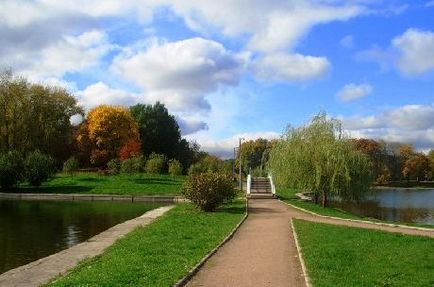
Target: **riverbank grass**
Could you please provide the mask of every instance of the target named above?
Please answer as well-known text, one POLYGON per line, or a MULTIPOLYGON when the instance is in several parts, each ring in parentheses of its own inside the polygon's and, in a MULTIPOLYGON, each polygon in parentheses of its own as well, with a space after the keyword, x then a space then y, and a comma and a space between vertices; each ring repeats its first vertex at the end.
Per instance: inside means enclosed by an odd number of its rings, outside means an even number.
POLYGON ((91 172, 83 172, 72 176, 64 174, 58 174, 40 187, 34 187, 24 184, 15 189, 9 190, 11 192, 38 193, 62 193, 107 194, 130 195, 180 195, 181 187, 185 179, 184 175, 175 177, 167 175, 130 174, 108 175, 103 175, 91 172))
POLYGON ((115 243, 101 256, 83 262, 70 273, 64 277, 52 281, 48 286, 171 286, 180 279, 209 252, 230 233, 233 228, 240 222, 245 213, 245 200, 237 200, 232 203, 224 205, 215 212, 206 213, 199 211, 190 204, 182 204, 177 206, 148 226, 137 229, 115 243))
POLYGON ((294 224, 299 240, 308 272, 314 287, 330 286, 434 286, 434 272, 434 239, 427 237, 404 235, 378 231, 316 223, 299 220, 294 220, 294 224))

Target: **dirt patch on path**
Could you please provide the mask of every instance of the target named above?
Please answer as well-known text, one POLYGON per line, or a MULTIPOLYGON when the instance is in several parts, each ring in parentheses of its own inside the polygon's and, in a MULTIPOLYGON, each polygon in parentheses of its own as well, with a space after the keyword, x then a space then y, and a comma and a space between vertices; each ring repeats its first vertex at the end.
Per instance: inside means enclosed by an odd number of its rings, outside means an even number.
POLYGON ((291 216, 286 205, 274 199, 255 199, 249 201, 249 216, 231 240, 222 247, 202 268, 186 286, 232 286, 240 287, 247 286, 291 286, 296 287, 305 285, 301 267, 290 224, 291 216))

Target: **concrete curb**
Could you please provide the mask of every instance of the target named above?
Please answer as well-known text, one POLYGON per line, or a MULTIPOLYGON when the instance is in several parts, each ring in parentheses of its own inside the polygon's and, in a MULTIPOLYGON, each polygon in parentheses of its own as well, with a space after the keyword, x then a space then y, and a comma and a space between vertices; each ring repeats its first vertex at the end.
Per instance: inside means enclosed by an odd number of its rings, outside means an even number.
POLYGON ((312 287, 310 277, 309 277, 303 256, 301 247, 299 243, 298 236, 295 229, 293 222, 293 218, 291 218, 290 222, 296 247, 301 265, 303 274, 303 276, 305 280, 306 287, 312 287))
POLYGON ((202 258, 200 262, 193 267, 185 276, 173 285, 173 287, 182 287, 186 285, 194 275, 196 275, 201 268, 219 249, 233 237, 236 232, 241 226, 247 218, 248 216, 248 200, 246 197, 246 213, 239 223, 236 225, 229 235, 224 238, 219 244, 204 257, 202 258))
POLYGON ((65 201, 111 201, 134 202, 168 202, 173 203, 184 202, 188 202, 188 200, 181 196, 163 196, 155 195, 157 196, 136 195, 121 195, 99 194, 61 194, 39 193, 0 193, 0 199, 30 200, 42 200, 65 201))
POLYGON ((362 220, 343 218, 336 217, 317 214, 317 213, 301 208, 284 201, 280 199, 278 199, 279 201, 303 212, 308 213, 315 216, 337 220, 353 222, 370 224, 374 225, 391 227, 408 229, 424 231, 430 231, 434 233, 434 229, 430 228, 426 228, 413 226, 404 225, 387 223, 381 222, 377 222, 362 220))

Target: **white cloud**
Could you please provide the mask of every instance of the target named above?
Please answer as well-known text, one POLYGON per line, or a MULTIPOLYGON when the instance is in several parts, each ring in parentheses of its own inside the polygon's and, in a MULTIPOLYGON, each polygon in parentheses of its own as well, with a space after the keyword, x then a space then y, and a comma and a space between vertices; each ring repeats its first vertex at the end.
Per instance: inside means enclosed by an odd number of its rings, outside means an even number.
POLYGON ((0 65, 13 67, 16 72, 26 75, 35 80, 44 80, 48 78, 57 78, 61 77, 67 72, 77 72, 97 65, 103 56, 114 47, 108 43, 107 35, 103 32, 96 30, 91 30, 77 36, 63 36, 62 39, 46 47, 39 51, 25 51, 12 54, 12 57, 6 54, 0 56, 0 65))
POLYGON ((343 48, 350 49, 354 48, 354 37, 351 35, 347 35, 341 39, 339 43, 343 48))
POLYGON ((393 47, 397 49, 399 53, 399 56, 396 64, 401 73, 405 75, 418 75, 434 70, 434 33, 429 31, 423 31, 415 29, 408 29, 405 33, 395 38, 392 42, 393 47))
POLYGON ((353 84, 347 84, 337 93, 337 97, 342 101, 347 102, 353 101, 367 96, 368 95, 372 93, 373 89, 371 85, 367 84, 359 84, 361 85, 353 84))
POLYGON ((121 105, 128 106, 133 105, 139 102, 143 98, 140 94, 129 93, 123 90, 115 89, 111 88, 102 82, 97 82, 97 83, 90 85, 83 90, 76 93, 76 97, 78 98, 78 103, 83 106, 87 109, 90 109, 98 105, 104 104, 115 105, 121 105))
POLYGON ((152 100, 159 100, 167 104, 169 108, 179 111, 196 110, 206 110, 211 108, 205 98, 206 94, 215 91, 224 86, 236 85, 241 77, 246 61, 245 56, 234 54, 227 50, 219 43, 201 38, 194 38, 176 42, 166 43, 153 43, 146 49, 135 51, 128 50, 116 57, 112 65, 111 69, 120 76, 145 89, 148 98, 152 100))
POLYGON ((233 158, 233 149, 238 146, 239 142, 239 138, 243 138, 245 141, 259 139, 257 138, 272 139, 276 139, 280 137, 280 134, 270 131, 265 132, 243 133, 234 135, 230 137, 219 140, 215 140, 205 136, 196 135, 190 139, 195 139, 200 145, 202 150, 210 153, 210 154, 218 156, 222 158, 233 158))
POLYGON ((283 81, 294 82, 322 78, 327 74, 330 68, 330 64, 326 58, 322 57, 306 56, 299 54, 272 53, 261 58, 253 63, 252 68, 257 78, 261 80, 276 81, 283 81))
POLYGON ((383 139, 387 141, 396 142, 411 143, 421 149, 434 148, 434 104, 429 105, 408 105, 385 111, 376 115, 365 116, 357 116, 346 118, 342 118, 344 128, 350 131, 352 136, 357 137, 366 137, 370 138, 383 139))
POLYGON ((195 133, 202 130, 208 130, 209 128, 207 124, 205 122, 195 118, 191 117, 183 117, 177 116, 176 119, 181 131, 181 133, 183 136, 195 133))

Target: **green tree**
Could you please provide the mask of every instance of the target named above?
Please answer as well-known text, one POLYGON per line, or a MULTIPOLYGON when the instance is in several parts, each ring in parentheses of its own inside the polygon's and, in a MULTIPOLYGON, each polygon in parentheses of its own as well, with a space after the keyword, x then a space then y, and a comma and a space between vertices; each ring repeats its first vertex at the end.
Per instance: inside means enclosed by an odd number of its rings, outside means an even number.
POLYGON ((77 171, 79 167, 79 163, 78 159, 73 156, 68 159, 68 160, 64 162, 63 167, 63 172, 68 174, 72 177, 76 171, 77 171))
POLYGON ((70 156, 73 150, 72 126, 70 120, 73 115, 84 113, 82 108, 77 105, 77 101, 69 92, 62 88, 57 87, 31 83, 24 78, 15 76, 9 71, 0 73, 0 152, 6 152, 10 150, 16 150, 23 154, 27 154, 32 151, 37 150, 50 155, 56 159, 58 163, 61 163, 70 156))
POLYGON ((179 127, 174 116, 170 114, 165 106, 159 102, 155 103, 157 104, 151 105, 138 104, 131 107, 130 108, 131 113, 137 122, 139 127, 139 131, 143 154, 147 156, 153 153, 162 154, 169 158, 177 158, 177 152, 181 138, 179 127))
POLYGON ((268 160, 269 152, 272 146, 272 142, 266 139, 260 138, 259 139, 247 141, 242 143, 240 151, 240 155, 237 159, 236 165, 239 166, 239 159, 240 157, 244 173, 248 173, 250 169, 255 170, 259 170, 259 173, 264 173, 266 169, 266 164, 268 160))
POLYGON ((372 183, 371 174, 371 165, 367 156, 355 149, 342 132, 341 123, 334 119, 328 119, 326 113, 320 113, 308 124, 299 128, 288 128, 284 138, 278 141, 272 149, 270 153, 269 166, 277 185, 312 191, 315 195, 316 203, 320 198, 323 207, 327 206, 330 195, 335 195, 345 199, 358 200, 368 191, 372 183))

